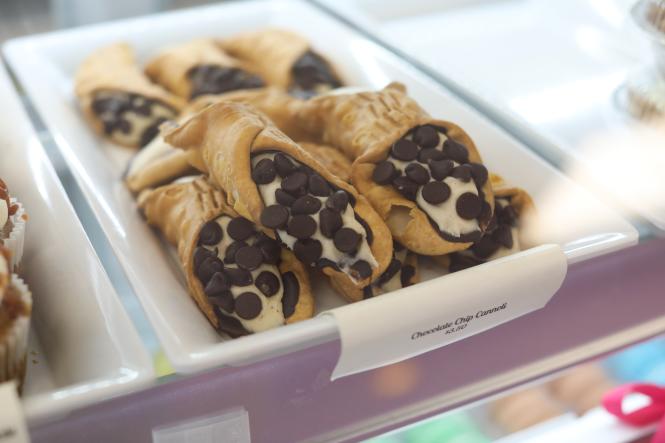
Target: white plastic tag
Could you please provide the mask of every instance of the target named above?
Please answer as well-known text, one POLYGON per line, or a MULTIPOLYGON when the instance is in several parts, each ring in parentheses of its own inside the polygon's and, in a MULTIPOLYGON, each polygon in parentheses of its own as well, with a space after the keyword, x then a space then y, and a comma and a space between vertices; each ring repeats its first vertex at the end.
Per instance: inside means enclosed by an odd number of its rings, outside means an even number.
POLYGON ((153 443, 215 443, 219 442, 238 443, 251 443, 248 413, 245 409, 236 409, 219 414, 183 421, 176 424, 163 426, 152 430, 153 443))
POLYGON ((341 352, 339 360, 331 376, 331 380, 398 362, 473 335, 530 312, 543 307, 560 287, 567 272, 567 259, 559 245, 547 244, 525 251, 520 254, 506 257, 469 269, 424 282, 420 284, 358 303, 343 306, 321 314, 334 316, 340 332, 341 352))
POLYGON ((0 384, 0 443, 29 443, 29 437, 21 404, 18 396, 15 382, 12 381, 0 384))

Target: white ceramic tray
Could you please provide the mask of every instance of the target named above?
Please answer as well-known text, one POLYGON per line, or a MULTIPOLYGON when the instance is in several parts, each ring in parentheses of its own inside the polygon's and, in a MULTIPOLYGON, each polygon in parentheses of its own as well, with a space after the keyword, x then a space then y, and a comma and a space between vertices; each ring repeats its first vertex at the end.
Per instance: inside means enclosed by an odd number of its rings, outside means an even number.
POLYGON ((106 275, 51 166, 4 69, 0 67, 0 151, 0 177, 6 181, 12 193, 24 204, 29 217, 22 267, 24 277, 32 291, 34 307, 28 359, 28 368, 23 397, 24 410, 28 420, 34 422, 65 414, 69 411, 145 386, 154 379, 152 363, 106 275))
POLYGON ((629 12, 636 0, 501 0, 454 0, 448 1, 424 0, 317 0, 439 74, 444 82, 496 121, 543 154, 566 167, 566 173, 576 181, 588 184, 627 214, 644 218, 665 230, 665 155, 662 146, 663 134, 641 124, 621 109, 622 86, 630 76, 636 75, 652 63, 649 41, 633 22, 629 12), (637 162, 632 170, 625 169, 627 151, 637 162))
MULTIPOLYGON (((405 83, 413 97, 436 116, 458 122, 475 139, 490 169, 525 188, 532 194, 546 222, 541 229, 543 242, 560 245, 569 264, 625 247, 636 242, 637 234, 633 227, 472 109, 397 58, 306 3, 295 1, 256 1, 204 7, 14 40, 3 47, 9 62, 47 125, 89 201, 132 283, 170 359, 177 370, 189 372, 226 364, 237 365, 288 352, 339 337, 338 324, 332 316, 322 316, 297 324, 234 340, 225 340, 212 329, 187 295, 173 261, 159 240, 143 221, 130 194, 120 180, 132 151, 102 142, 87 126, 77 108, 73 92, 72 75, 83 57, 99 46, 120 40, 131 41, 143 61, 162 46, 200 36, 222 36, 269 25, 286 27, 308 36, 316 49, 332 59, 347 83, 374 88, 382 87, 394 80, 405 83)), ((342 305, 340 299, 322 282, 315 286, 319 312, 342 305)), ((404 290, 415 298, 419 292, 444 291, 453 279, 442 277, 436 284, 420 285, 404 290)), ((469 271, 477 275, 476 282, 493 281, 481 277, 503 265, 491 263, 469 271)), ((535 254, 523 253, 507 259, 528 261, 535 254)), ((382 303, 390 294, 367 302, 382 303)))

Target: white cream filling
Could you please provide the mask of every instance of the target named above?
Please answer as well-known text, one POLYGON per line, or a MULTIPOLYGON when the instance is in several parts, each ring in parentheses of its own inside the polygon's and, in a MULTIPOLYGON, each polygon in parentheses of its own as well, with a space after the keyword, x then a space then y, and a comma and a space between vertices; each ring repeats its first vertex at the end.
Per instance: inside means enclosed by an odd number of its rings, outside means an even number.
POLYGON ((5 200, 4 199, 0 199, 0 231, 4 228, 7 223, 9 219, 9 209, 7 204, 5 200))
MULTIPOLYGON (((261 312, 257 317, 247 320, 240 317, 235 312, 231 314, 221 308, 222 312, 239 320, 245 329, 253 333, 264 331, 284 324, 285 320, 282 307, 283 287, 283 282, 279 270, 277 266, 263 263, 260 267, 250 272, 255 282, 259 274, 264 271, 269 271, 277 277, 280 283, 280 288, 273 296, 267 297, 258 289, 254 283, 246 286, 239 286, 233 285, 230 290, 235 298, 246 292, 251 292, 257 295, 261 301, 261 312)), ((231 218, 227 216, 220 216, 216 221, 222 228, 224 232, 222 240, 216 246, 211 246, 205 245, 204 247, 210 250, 217 248, 219 260, 224 260, 224 253, 230 244, 235 241, 228 234, 227 228, 231 218)), ((225 264, 225 268, 238 268, 237 264, 225 264)))
MULTIPOLYGON (((355 256, 350 255, 338 250, 335 246, 332 238, 327 238, 321 233, 318 213, 310 215, 317 221, 317 230, 311 238, 319 241, 322 246, 322 251, 321 258, 326 258, 336 263, 342 272, 348 274, 351 279, 356 280, 349 274, 350 266, 359 260, 364 260, 369 264, 372 269, 378 267, 378 263, 372 254, 371 249, 368 243, 364 227, 355 219, 354 212, 351 204, 349 203, 341 215, 343 226, 349 228, 362 235, 362 240, 355 256)), ((282 178, 277 176, 271 183, 258 186, 265 206, 269 206, 277 203, 275 195, 275 191, 281 187, 282 178)), ((292 250, 297 239, 286 232, 286 230, 278 229, 277 232, 281 240, 288 248, 292 250)), ((252 167, 261 160, 265 158, 274 159, 274 153, 265 153, 254 156, 252 160, 252 167)), ((322 201, 321 209, 325 208, 325 202, 328 197, 320 197, 312 196, 322 201)), ((296 159, 289 158, 295 163, 297 163, 296 159)))
MULTIPOLYGON (((450 187, 451 192, 450 196, 445 202, 435 205, 429 203, 422 196, 422 192, 423 186, 419 186, 416 198, 416 202, 422 210, 428 214, 440 230, 456 237, 479 230, 479 224, 477 219, 466 220, 459 216, 456 209, 456 204, 458 197, 467 192, 471 193, 475 195, 479 195, 477 188, 473 179, 466 183, 452 176, 448 176, 442 181, 450 187)), ((389 161, 393 163, 395 167, 405 175, 406 166, 412 162, 401 161, 393 157, 389 157, 389 161)), ((444 142, 448 139, 445 135, 437 131, 439 138, 439 142, 435 148, 442 151, 444 142)), ((404 139, 412 140, 412 135, 410 134, 404 139)), ((455 167, 459 166, 459 163, 452 161, 455 167)), ((421 164, 423 166, 430 172, 427 165, 421 164)))
POLYGON ((161 158, 171 155, 177 152, 176 148, 166 142, 162 136, 158 135, 134 156, 130 164, 128 171, 128 177, 133 176, 152 163, 161 158))

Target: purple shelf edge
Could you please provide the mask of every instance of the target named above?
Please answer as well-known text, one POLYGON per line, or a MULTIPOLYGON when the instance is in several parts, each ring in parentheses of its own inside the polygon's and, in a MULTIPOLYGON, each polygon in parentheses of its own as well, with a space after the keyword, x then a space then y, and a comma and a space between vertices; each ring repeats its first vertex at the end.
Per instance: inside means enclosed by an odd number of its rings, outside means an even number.
MULTIPOLYGON (((570 267, 564 285, 545 308, 485 332, 401 363, 330 382, 329 378, 339 354, 339 341, 332 342, 241 368, 224 368, 162 384, 72 413, 69 417, 31 428, 33 442, 151 442, 153 428, 240 407, 248 411, 253 442, 279 442, 345 440, 365 438, 451 409, 568 366, 575 362, 566 361, 548 366, 538 374, 477 390, 477 394, 437 403, 440 396, 483 381, 490 377, 519 368, 665 316, 665 239, 656 239, 625 250, 570 267), (415 405, 423 405, 420 411, 415 405)), ((615 347, 626 346, 649 336, 629 336, 615 347)), ((610 349, 580 355, 578 361, 596 357, 610 349)))

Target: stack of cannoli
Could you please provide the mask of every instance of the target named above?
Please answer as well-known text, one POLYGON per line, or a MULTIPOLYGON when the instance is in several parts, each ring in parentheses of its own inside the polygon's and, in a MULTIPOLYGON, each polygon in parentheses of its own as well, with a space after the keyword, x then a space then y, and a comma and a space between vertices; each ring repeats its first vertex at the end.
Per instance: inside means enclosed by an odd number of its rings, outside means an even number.
POLYGON ((528 248, 520 232, 534 206, 526 191, 508 185, 487 169, 474 142, 462 128, 451 122, 433 118, 408 96, 404 85, 394 83, 379 91, 352 93, 334 89, 342 85, 336 70, 301 37, 285 30, 269 29, 222 39, 201 39, 167 48, 150 60, 142 72, 125 44, 107 47, 84 62, 78 74, 77 92, 83 109, 98 130, 112 140, 135 146, 147 144, 129 164, 125 180, 147 220, 176 247, 191 296, 214 328, 234 338, 312 317, 316 300, 310 292, 309 276, 322 274, 347 301, 355 302, 409 286, 419 282, 418 254, 435 258, 449 273, 528 248), (110 114, 134 123, 135 108, 118 106, 98 112, 90 104, 110 96, 142 97, 153 106, 152 121, 140 130, 114 121, 110 114), (92 76, 91 69, 109 73, 112 59, 122 60, 125 66, 120 73, 133 81, 110 81, 92 76), (158 103, 173 111, 167 116, 153 110, 158 103))

